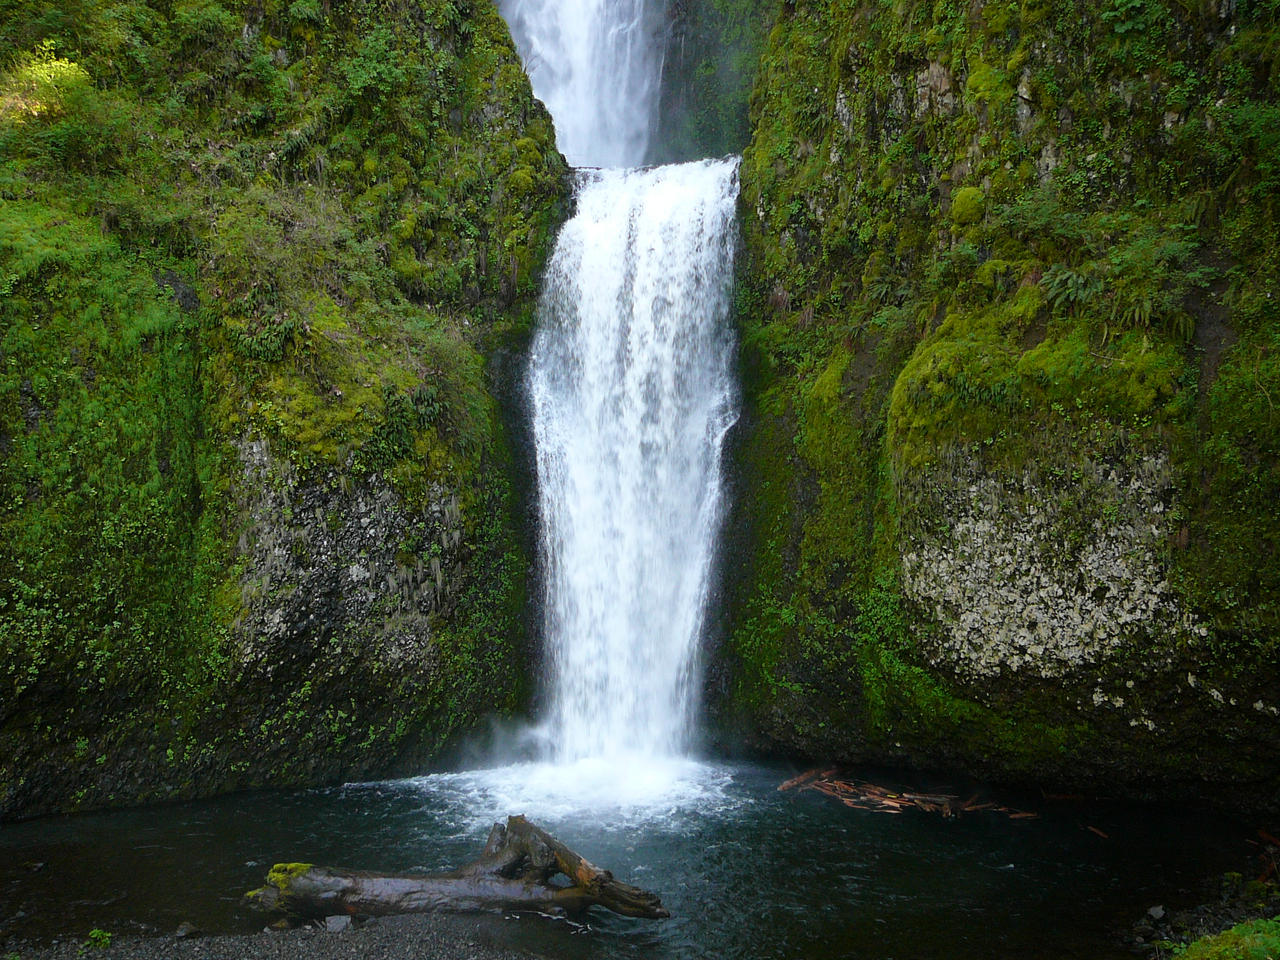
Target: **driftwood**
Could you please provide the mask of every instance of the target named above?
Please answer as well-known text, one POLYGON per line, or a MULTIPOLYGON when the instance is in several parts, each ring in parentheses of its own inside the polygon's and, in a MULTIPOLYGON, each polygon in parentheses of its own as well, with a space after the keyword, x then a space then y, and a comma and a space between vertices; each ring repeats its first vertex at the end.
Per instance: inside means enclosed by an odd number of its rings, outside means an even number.
POLYGON ((670 916, 657 895, 614 879, 608 871, 599 869, 521 816, 513 816, 504 824, 494 824, 480 858, 456 871, 432 875, 389 875, 303 864, 276 864, 269 873, 266 886, 246 894, 258 907, 299 919, 316 919, 334 915, 375 916, 412 912, 518 910, 577 915, 596 905, 625 916, 654 919, 670 916), (569 879, 554 882, 560 874, 569 879))
POLYGON ((900 814, 909 809, 916 809, 950 818, 966 813, 989 811, 1005 814, 1012 820, 1037 819, 1037 814, 999 805, 993 801, 984 801, 976 794, 963 802, 958 795, 907 791, 896 791, 868 782, 837 777, 837 769, 814 768, 786 781, 777 788, 781 791, 794 790, 813 790, 838 800, 849 807, 883 813, 900 814))

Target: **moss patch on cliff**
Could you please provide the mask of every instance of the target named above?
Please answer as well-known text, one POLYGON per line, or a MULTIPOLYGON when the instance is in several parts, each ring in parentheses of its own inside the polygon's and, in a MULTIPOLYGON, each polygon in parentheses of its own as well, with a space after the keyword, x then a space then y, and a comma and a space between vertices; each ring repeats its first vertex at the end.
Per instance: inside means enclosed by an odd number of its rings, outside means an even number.
POLYGON ((1276 140, 1265 128, 1277 109, 1275 3, 1194 7, 1147 0, 1133 3, 831 4, 817 0, 786 5, 769 39, 752 101, 752 142, 744 156, 742 205, 747 251, 741 319, 755 414, 740 457, 748 496, 737 519, 755 532, 757 561, 736 571, 730 649, 738 664, 734 703, 772 742, 831 756, 907 756, 1080 781, 1092 776, 1266 779, 1264 766, 1238 763, 1237 742, 1274 743, 1275 722, 1266 688, 1277 676, 1277 470, 1274 357, 1280 317, 1274 296, 1276 140), (1132 682, 1163 725, 1155 736, 1115 706, 1124 693, 1087 675, 1049 686, 1008 671, 1001 680, 977 684, 941 661, 938 615, 906 597, 901 558, 917 544, 945 537, 953 518, 939 512, 938 490, 980 490, 988 480, 1017 483, 1030 470, 1063 519, 1051 534, 1070 552, 1115 525, 1121 501, 1072 495, 1093 463, 1128 478, 1167 458, 1173 476, 1154 520, 1164 536, 1150 575, 1176 593, 1179 608, 1208 635, 1154 629, 1101 671, 1107 684, 1132 682))
MULTIPOLYGON (((491 3, 351 4, 3 0, 0 46, 0 382, 0 616, 3 620, 0 809, 5 815, 268 783, 304 783, 421 759, 486 710, 515 708, 524 694, 520 606, 527 563, 513 518, 512 451, 490 392, 485 357, 528 334, 539 270, 567 201, 566 167, 491 3), (390 490, 399 510, 436 538, 443 523, 452 533, 450 565, 414 574, 439 581, 429 659, 407 677, 367 648, 349 650, 350 678, 305 689, 307 667, 342 673, 342 645, 301 629, 275 687, 271 663, 246 669, 253 573, 249 502, 240 448, 261 440, 290 479, 283 496, 338 504, 390 490), (259 714, 251 730, 236 729, 235 703, 249 699, 259 714)), ((360 631, 390 637, 407 577, 383 586, 360 631)), ((278 524, 327 523, 282 506, 278 524)), ((315 566, 298 539, 294 566, 315 566)))

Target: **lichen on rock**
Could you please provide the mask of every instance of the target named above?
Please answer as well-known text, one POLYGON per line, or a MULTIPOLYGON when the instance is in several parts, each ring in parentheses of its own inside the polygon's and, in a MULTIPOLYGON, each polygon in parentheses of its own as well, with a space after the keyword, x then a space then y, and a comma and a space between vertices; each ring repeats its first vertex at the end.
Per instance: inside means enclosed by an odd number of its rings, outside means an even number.
POLYGON ((932 533, 922 530, 905 538, 902 560, 903 593, 919 609, 927 658, 935 666, 969 678, 1012 673, 1047 679, 1096 672, 1118 658, 1139 657, 1153 663, 1209 631, 1197 623, 1169 583, 1167 503, 1173 491, 1167 458, 1158 457, 1126 467, 1086 461, 1071 464, 1071 473, 1055 479, 1042 468, 1013 477, 992 476, 970 462, 917 485, 924 488, 911 511, 931 518, 932 533))

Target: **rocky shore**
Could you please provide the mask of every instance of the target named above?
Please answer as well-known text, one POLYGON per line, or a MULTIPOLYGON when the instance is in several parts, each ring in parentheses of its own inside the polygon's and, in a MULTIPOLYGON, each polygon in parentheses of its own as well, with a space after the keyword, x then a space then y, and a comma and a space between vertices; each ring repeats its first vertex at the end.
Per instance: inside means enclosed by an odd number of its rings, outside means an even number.
POLYGON ((474 923, 462 917, 446 915, 404 915, 373 920, 360 924, 340 923, 348 918, 331 918, 329 925, 310 925, 288 930, 270 930, 248 935, 204 936, 185 930, 169 936, 90 939, 69 939, 48 946, 25 948, 13 941, 0 948, 4 960, 217 960, 243 960, 247 958, 271 958, 275 960, 383 960, 528 960, 533 954, 520 954, 487 945, 477 935, 474 923))

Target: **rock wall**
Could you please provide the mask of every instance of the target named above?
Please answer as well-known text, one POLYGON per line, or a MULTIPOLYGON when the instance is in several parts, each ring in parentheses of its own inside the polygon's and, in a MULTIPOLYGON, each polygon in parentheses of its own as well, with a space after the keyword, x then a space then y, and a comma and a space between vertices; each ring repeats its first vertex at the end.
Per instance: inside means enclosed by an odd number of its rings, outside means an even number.
POLYGON ((657 163, 700 159, 742 152, 750 137, 747 103, 762 49, 776 12, 771 0, 673 0, 667 6, 659 116, 650 161, 657 163))
POLYGON ((519 521, 517 451, 494 395, 511 392, 489 357, 518 350, 531 326, 540 270, 568 201, 567 169, 497 11, 489 1, 410 3, 35 3, 13 17, 0 42, 0 558, 0 818, 262 786, 297 786, 420 768, 455 734, 526 702, 531 646, 525 631, 526 539, 519 521))
POLYGON ((876 758, 959 767, 1005 778, 1099 786, 1109 791, 1183 791, 1273 807, 1279 802, 1274 701, 1280 616, 1277 413, 1268 399, 1279 385, 1276 239, 1277 77, 1274 5, 1119 3, 851 6, 800 0, 783 6, 761 62, 743 167, 744 274, 739 309, 750 407, 738 452, 740 497, 729 535, 730 629, 713 681, 726 737, 746 725, 750 744, 840 759, 876 758))
POLYGON ((290 647, 320 648, 334 636, 347 636, 388 666, 418 670, 431 666, 433 618, 447 618, 454 610, 467 559, 463 549, 464 529, 456 492, 436 483, 417 504, 407 504, 379 479, 344 484, 338 471, 304 481, 289 461, 273 458, 265 441, 243 441, 237 449, 244 472, 241 490, 249 521, 236 546, 242 564, 240 614, 232 624, 244 664, 261 664, 266 677, 290 655, 290 647), (370 616, 374 610, 382 616, 381 624, 370 616))
POLYGON ((1070 488, 1026 470, 1020 477, 953 470, 944 483, 935 479, 916 509, 931 518, 933 531, 906 537, 901 554, 903 594, 916 608, 919 620, 935 626, 936 646, 925 653, 932 665, 969 679, 1024 674, 1043 679, 1102 672, 1112 661, 1137 653, 1153 661, 1209 632, 1207 627, 1194 621, 1169 583, 1169 567, 1163 555, 1170 535, 1163 520, 1172 491, 1167 459, 1139 461, 1132 476, 1120 474, 1124 468, 1086 462, 1073 466, 1070 488))

